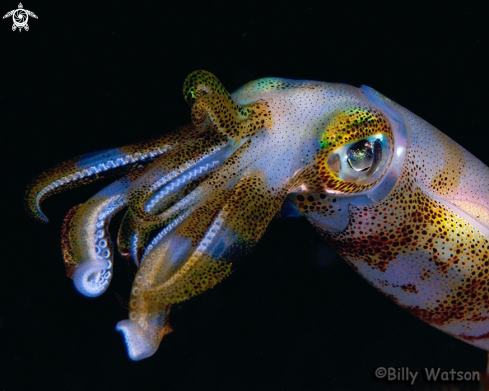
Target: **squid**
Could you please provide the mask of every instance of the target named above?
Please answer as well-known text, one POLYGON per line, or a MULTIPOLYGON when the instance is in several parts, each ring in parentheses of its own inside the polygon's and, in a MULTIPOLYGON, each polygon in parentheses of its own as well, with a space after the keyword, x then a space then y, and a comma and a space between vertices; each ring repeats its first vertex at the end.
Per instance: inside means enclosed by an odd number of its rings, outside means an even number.
POLYGON ((80 293, 89 297, 99 296, 107 290, 112 278, 115 250, 137 266, 129 302, 129 318, 119 322, 115 328, 123 334, 129 358, 135 361, 154 355, 165 335, 172 331, 169 319, 171 307, 211 288, 230 275, 261 238, 271 220, 278 215, 285 217, 304 216, 342 257, 373 286, 418 318, 446 333, 485 350, 489 350, 489 169, 479 160, 433 126, 370 87, 277 78, 263 78, 246 84, 230 95, 214 75, 205 71, 194 71, 184 81, 183 94, 191 109, 191 123, 161 137, 141 143, 84 155, 65 162, 43 173, 28 186, 25 199, 26 210, 41 223, 49 221, 40 209, 41 202, 53 194, 113 175, 120 178, 86 201, 70 210, 62 225, 62 251, 67 273, 80 293), (115 247, 108 230, 112 217, 124 212, 115 247))

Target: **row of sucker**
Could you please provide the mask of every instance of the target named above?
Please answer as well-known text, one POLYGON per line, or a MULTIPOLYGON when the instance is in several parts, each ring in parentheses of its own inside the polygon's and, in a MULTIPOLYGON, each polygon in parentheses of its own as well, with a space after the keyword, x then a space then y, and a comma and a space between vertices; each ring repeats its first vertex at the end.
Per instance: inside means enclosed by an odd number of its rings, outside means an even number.
POLYGON ((40 203, 46 198, 61 191, 93 182, 104 177, 112 171, 119 175, 134 168, 139 164, 153 160, 169 151, 186 138, 193 135, 197 135, 198 131, 193 125, 186 125, 169 134, 147 141, 125 146, 83 155, 64 162, 48 170, 39 176, 28 186, 24 201, 26 209, 30 215, 40 222, 47 223, 49 219, 41 212, 40 203))
POLYGON ((133 209, 129 208, 123 219, 119 230, 118 239, 118 247, 120 255, 130 258, 137 265, 139 265, 140 258, 145 249, 148 242, 154 231, 171 223, 176 216, 188 207, 188 202, 183 206, 186 196, 194 190, 208 175, 197 178, 193 181, 188 183, 182 188, 166 197, 166 205, 168 209, 164 210, 157 215, 152 215, 152 218, 143 220, 134 213, 133 209))
POLYGON ((72 278, 78 291, 87 296, 92 297, 102 294, 107 288, 111 280, 113 271, 113 245, 108 231, 108 227, 113 216, 125 207, 127 199, 125 195, 130 183, 140 174, 139 170, 133 172, 102 190, 86 202, 72 209, 65 219, 62 228, 62 250, 66 267, 67 275, 72 278))
POLYGON ((156 214, 162 211, 164 207, 168 207, 169 203, 167 200, 168 196, 173 195, 181 189, 188 187, 188 185, 213 172, 220 166, 239 148, 247 142, 248 138, 243 138, 239 143, 232 143, 221 150, 205 158, 201 159, 197 165, 193 166, 181 175, 177 177, 172 181, 155 193, 147 202, 144 207, 147 213, 152 214, 156 214))
POLYGON ((148 211, 146 207, 149 201, 160 194, 165 194, 164 198, 159 198, 157 207, 161 210, 164 205, 169 206, 173 202, 178 201, 182 189, 189 188, 198 184, 199 180, 209 170, 201 169, 214 161, 221 161, 229 155, 228 150, 229 143, 226 138, 214 131, 207 131, 206 136, 184 143, 179 147, 168 153, 164 160, 158 160, 148 166, 144 174, 139 177, 132 185, 127 194, 129 208, 121 225, 119 236, 119 249, 120 253, 131 258, 135 264, 139 264, 140 257, 144 250, 150 236, 154 230, 160 228, 171 221, 163 214, 154 214, 154 211, 148 211))
MULTIPOLYGON (((161 218, 178 220, 174 216, 179 216, 187 215, 203 205, 216 189, 216 184, 220 184, 220 187, 229 190, 236 184, 246 168, 246 165, 241 163, 240 155, 242 151, 249 147, 249 141, 234 155, 223 163, 219 170, 205 178, 197 188, 181 199, 174 205, 160 214, 161 218)), ((143 256, 143 260, 150 255, 153 250, 158 246, 167 235, 167 226, 159 233, 155 236, 147 247, 143 256)))
POLYGON ((132 185, 128 192, 129 204, 133 213, 141 220, 151 221, 158 220, 155 216, 147 212, 145 206, 150 198, 154 196, 156 191, 169 184, 181 176, 200 166, 200 163, 211 160, 213 156, 217 156, 221 150, 228 145, 228 141, 221 135, 216 132, 212 134, 188 142, 168 153, 165 159, 155 161, 146 168, 145 173, 138 178, 132 185))

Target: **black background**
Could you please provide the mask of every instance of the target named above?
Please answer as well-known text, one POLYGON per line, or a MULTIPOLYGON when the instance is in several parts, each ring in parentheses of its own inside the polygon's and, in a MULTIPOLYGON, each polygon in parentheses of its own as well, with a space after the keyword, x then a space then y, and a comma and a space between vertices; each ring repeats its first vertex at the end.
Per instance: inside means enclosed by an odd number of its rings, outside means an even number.
MULTIPOLYGON (((182 97, 181 87, 186 75, 197 68, 212 71, 230 91, 251 80, 269 76, 369 85, 433 124, 488 164, 488 49, 487 10, 470 2, 452 5, 373 4, 349 2, 221 2, 189 1, 174 3, 156 1, 132 2, 123 1, 75 2, 25 0, 24 7, 36 13, 40 19, 29 19, 30 31, 11 32, 12 18, 0 21, 0 121, 2 204, 1 213, 0 310, 0 390, 329 390, 404 389, 405 384, 377 380, 373 375, 377 366, 466 370, 484 370, 486 353, 427 326, 384 298, 325 246, 312 227, 302 220, 274 220, 254 253, 234 275, 209 292, 173 308, 171 318, 175 331, 164 339, 155 356, 137 363, 128 361, 121 336, 114 329, 116 322, 127 317, 127 311, 119 304, 115 291, 127 296, 129 287, 123 267, 117 267, 114 284, 104 296, 91 300, 78 295, 64 274, 59 242, 60 226, 65 212, 104 186, 99 184, 61 194, 45 202, 43 208, 52 223, 44 226, 31 220, 22 209, 23 190, 32 178, 56 163, 87 152, 124 145, 161 134, 189 121, 189 110, 182 97)), ((1 15, 16 7, 16 1, 1 1, 1 15)))

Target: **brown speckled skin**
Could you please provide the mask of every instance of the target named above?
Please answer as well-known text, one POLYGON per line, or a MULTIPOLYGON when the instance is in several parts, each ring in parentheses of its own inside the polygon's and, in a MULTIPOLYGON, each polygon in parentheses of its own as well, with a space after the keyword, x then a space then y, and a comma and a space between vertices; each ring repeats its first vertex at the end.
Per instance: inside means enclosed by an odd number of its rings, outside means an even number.
MULTIPOLYGON (((407 125, 408 137, 408 146, 402 173, 393 191, 383 201, 366 206, 349 205, 349 223, 343 232, 329 232, 319 229, 327 241, 361 274, 373 285, 396 302, 423 320, 448 333, 484 349, 489 350, 489 242, 487 237, 489 174, 488 168, 457 144, 433 127, 400 106, 384 98, 386 102, 399 112, 407 125)), ((323 216, 330 216, 331 204, 318 208, 309 204, 304 210, 307 216, 312 209, 323 216)))

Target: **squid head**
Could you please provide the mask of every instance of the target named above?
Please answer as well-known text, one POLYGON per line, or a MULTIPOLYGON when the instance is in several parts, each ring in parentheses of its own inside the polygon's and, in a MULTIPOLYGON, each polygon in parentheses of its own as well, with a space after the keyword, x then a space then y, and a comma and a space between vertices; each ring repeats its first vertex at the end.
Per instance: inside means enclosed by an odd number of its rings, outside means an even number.
POLYGON ((118 234, 118 251, 137 265, 129 306, 129 319, 118 322, 117 329, 123 333, 130 359, 140 360, 155 353, 164 335, 172 330, 168 320, 171 306, 211 288, 229 275, 240 259, 254 247, 275 215, 290 216, 304 215, 347 262, 380 291, 421 319, 446 332, 489 351, 489 249, 489 168, 434 127, 369 87, 275 78, 266 78, 250 82, 230 95, 213 74, 197 70, 185 80, 183 94, 191 109, 192 123, 152 141, 82 156, 64 163, 42 174, 29 187, 26 197, 27 210, 38 220, 47 221, 39 206, 44 198, 59 191, 93 181, 116 169, 121 178, 69 212, 63 224, 62 247, 67 271, 79 292, 92 297, 100 295, 107 289, 112 276, 114 246, 108 233, 109 220, 118 212, 125 212, 118 234))

